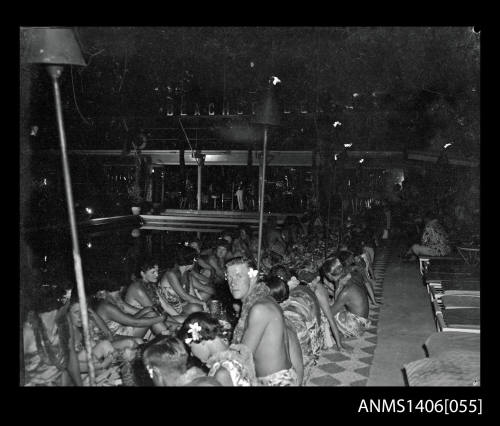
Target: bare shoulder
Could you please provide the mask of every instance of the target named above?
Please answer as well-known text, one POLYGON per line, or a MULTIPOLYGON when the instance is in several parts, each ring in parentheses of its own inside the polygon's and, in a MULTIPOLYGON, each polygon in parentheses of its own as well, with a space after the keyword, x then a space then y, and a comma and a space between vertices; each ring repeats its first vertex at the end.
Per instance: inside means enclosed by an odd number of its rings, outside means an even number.
POLYGON ((145 295, 145 293, 143 289, 141 284, 138 282, 133 282, 129 287, 127 291, 127 296, 141 296, 145 295))
POLYGON ((261 319, 267 319, 273 317, 277 314, 282 315, 281 308, 276 303, 269 298, 265 298, 256 302, 252 307, 249 312, 249 316, 261 319))

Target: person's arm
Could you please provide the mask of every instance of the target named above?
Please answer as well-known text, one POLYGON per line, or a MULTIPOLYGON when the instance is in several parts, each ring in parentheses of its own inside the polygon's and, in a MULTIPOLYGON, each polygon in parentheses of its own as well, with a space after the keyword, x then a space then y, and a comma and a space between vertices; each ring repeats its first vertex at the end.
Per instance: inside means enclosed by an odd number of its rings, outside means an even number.
POLYGON ((363 282, 368 293, 368 295, 372 304, 377 305, 377 303, 374 294, 373 287, 375 283, 374 282, 367 274, 366 270, 362 268, 363 282))
POLYGON ((113 339, 113 336, 111 332, 101 317, 97 314, 89 307, 88 310, 89 315, 95 322, 104 335, 106 339, 111 340, 113 339))
MULTIPOLYGON (((122 310, 124 312, 131 315, 139 315, 141 311, 141 309, 131 305, 123 300, 122 300, 120 304, 120 307, 122 310)), ((151 307, 145 307, 147 308, 142 308, 145 309, 151 309, 151 307)))
POLYGON ((215 258, 215 256, 210 256, 208 260, 209 263, 213 268, 217 277, 223 280, 225 279, 225 271, 219 268, 219 267, 215 258))
POLYGON ((211 279, 193 270, 190 270, 189 272, 189 276, 194 278, 202 285, 209 286, 211 283, 211 279))
POLYGON ((348 295, 347 295, 345 290, 342 290, 335 301, 331 308, 331 313, 333 318, 338 312, 339 312, 343 310, 347 304, 348 299, 348 295))
POLYGON ((302 385, 304 374, 304 370, 303 355, 299 340, 295 331, 292 327, 287 325, 287 332, 289 347, 290 360, 297 374, 298 378, 298 382, 299 386, 303 386, 302 385))
POLYGON ((321 308, 325 315, 332 331, 333 336, 339 350, 341 351, 346 350, 342 343, 342 338, 335 321, 330 307, 329 302, 328 294, 325 288, 319 283, 315 287, 315 294, 317 298, 321 308))
POLYGON ((74 343, 74 330, 72 325, 70 321, 68 320, 69 331, 68 350, 69 357, 68 361, 67 370, 75 386, 83 386, 80 370, 80 366, 78 358, 75 350, 74 343))
POLYGON ((157 316, 150 318, 137 318, 123 312, 116 307, 109 304, 104 308, 108 318, 118 323, 126 326, 141 327, 149 327, 164 320, 164 316, 157 316))
MULTIPOLYGON (((154 314, 155 314, 153 307, 149 306, 147 306, 137 311, 133 316, 137 318, 142 318, 147 315, 154 314)), ((129 314, 131 314, 130 313, 126 311, 121 311, 129 314)))
POLYGON ((254 355, 264 334, 264 332, 269 322, 269 310, 263 303, 256 303, 250 310, 247 321, 248 321, 241 343, 247 346, 251 350, 254 355))
POLYGON ((203 304, 204 302, 199 299, 188 294, 184 289, 180 283, 177 277, 174 273, 167 272, 163 279, 168 279, 171 286, 181 299, 191 303, 203 304))
POLYGON ((215 274, 215 268, 211 265, 204 259, 201 256, 197 261, 198 264, 201 268, 210 270, 212 274, 215 274))
POLYGON ((223 367, 220 367, 215 374, 214 377, 222 386, 234 386, 230 373, 223 367))
POLYGON ((212 296, 216 294, 215 288, 214 288, 210 285, 207 284, 205 285, 200 282, 197 277, 197 276, 202 274, 200 274, 194 275, 197 274, 192 272, 194 271, 190 271, 189 275, 190 285, 194 288, 206 293, 212 296))

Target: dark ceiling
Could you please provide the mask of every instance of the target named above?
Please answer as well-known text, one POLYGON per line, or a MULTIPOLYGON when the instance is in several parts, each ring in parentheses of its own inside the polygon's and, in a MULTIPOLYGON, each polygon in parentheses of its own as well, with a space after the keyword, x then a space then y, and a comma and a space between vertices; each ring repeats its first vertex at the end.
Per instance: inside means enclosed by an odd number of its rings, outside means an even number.
MULTIPOLYGON (((134 137, 143 128, 153 141, 149 147, 171 149, 184 143, 179 124, 179 117, 204 149, 217 149, 219 144, 238 143, 234 135, 250 140, 257 137, 246 130, 252 102, 257 101, 270 76, 279 76, 279 94, 283 108, 289 110, 275 139, 294 147, 309 146, 319 138, 333 140, 341 134, 368 149, 426 148, 450 138, 460 139, 462 148, 469 152, 478 148, 479 132, 479 36, 469 27, 98 27, 75 27, 88 66, 65 71, 62 81, 66 123, 76 146, 113 148, 122 144, 121 138, 134 137), (332 134, 334 120, 342 121, 342 127, 336 128, 337 136, 332 134), (214 117, 208 116, 209 103, 213 103, 214 117), (221 116, 225 106, 232 117, 221 116), (196 108, 200 109, 200 117, 193 116, 196 108), (234 117, 238 111, 243 113, 241 117, 234 117)), ((53 118, 52 96, 47 76, 32 67, 30 125, 36 124, 49 131, 53 118)))

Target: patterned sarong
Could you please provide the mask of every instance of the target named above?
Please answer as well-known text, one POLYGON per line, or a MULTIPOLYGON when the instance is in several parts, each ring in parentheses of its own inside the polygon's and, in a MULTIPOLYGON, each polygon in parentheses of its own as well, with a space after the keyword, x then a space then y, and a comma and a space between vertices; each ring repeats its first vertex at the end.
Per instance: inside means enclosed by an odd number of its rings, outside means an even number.
POLYGON ((228 350, 220 352, 210 358, 206 364, 211 367, 208 376, 214 376, 220 368, 225 368, 229 373, 234 386, 257 386, 255 371, 255 368, 253 360, 253 355, 250 349, 244 345, 240 344, 230 345, 228 350))
POLYGON ((334 317, 338 328, 341 333, 346 337, 353 337, 358 338, 364 333, 365 329, 371 325, 371 321, 365 318, 348 311, 342 311, 337 313, 334 317))
POLYGON ((292 366, 290 369, 282 370, 276 372, 264 377, 256 378, 261 386, 298 386, 298 377, 295 370, 292 366))

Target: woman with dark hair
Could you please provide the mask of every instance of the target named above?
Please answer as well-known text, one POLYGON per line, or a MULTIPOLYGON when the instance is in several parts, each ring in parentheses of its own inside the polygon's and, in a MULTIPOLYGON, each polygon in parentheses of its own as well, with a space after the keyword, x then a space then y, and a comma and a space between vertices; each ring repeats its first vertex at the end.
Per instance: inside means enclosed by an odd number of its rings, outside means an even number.
POLYGON ((215 292, 212 287, 208 285, 210 281, 207 277, 192 272, 193 265, 197 261, 198 255, 195 249, 180 246, 177 251, 175 263, 173 267, 166 270, 163 274, 160 281, 160 292, 166 301, 175 311, 177 315, 183 315, 183 320, 187 314, 206 309, 206 304, 203 298, 207 299, 215 292))
MULTIPOLYGON (((136 278, 127 288, 124 300, 127 304, 139 310, 149 307, 153 308, 157 314, 168 312, 167 307, 162 305, 157 289, 158 276, 159 272, 158 266, 158 262, 150 258, 146 257, 141 260, 137 269, 136 278)), ((151 326, 152 332, 157 335, 167 333, 167 328, 164 322, 157 322, 151 326)))
MULTIPOLYGON (((101 280, 93 284, 93 287, 98 290, 95 294, 93 303, 95 312, 104 322, 114 337, 132 337, 143 338, 146 334, 149 328, 156 324, 166 320, 166 314, 159 315, 151 306, 147 306, 140 309, 127 303, 122 299, 123 287, 115 281, 111 280, 101 280)), ((171 306, 165 306, 165 313, 167 313, 175 319, 176 313, 171 306)))
MULTIPOLYGON (((87 315, 88 321, 90 342, 92 350, 92 357, 96 375, 96 384, 99 386, 115 386, 117 380, 121 381, 120 364, 124 361, 129 361, 126 352, 137 348, 138 344, 142 343, 142 339, 125 336, 114 336, 110 331, 103 320, 90 308, 90 303, 87 301, 87 315)), ((87 386, 89 382, 87 354, 85 349, 84 342, 80 303, 78 298, 72 296, 66 316, 68 322, 73 336, 71 347, 77 354, 78 363, 72 366, 72 376, 80 376, 82 383, 87 386)))
POLYGON ((225 264, 232 254, 230 254, 230 246, 225 239, 219 238, 216 242, 214 249, 214 253, 208 257, 208 262, 215 271, 215 283, 220 284, 225 282, 225 264))
POLYGON ((24 378, 23 386, 82 386, 80 374, 75 374, 78 367, 78 359, 73 344, 73 337, 71 328, 66 316, 69 305, 69 296, 65 290, 56 286, 44 286, 32 292, 31 297, 32 303, 27 310, 27 314, 22 326, 23 334, 24 378))
POLYGON ((219 382, 212 378, 206 377, 202 370, 196 367, 188 368, 188 355, 185 346, 181 340, 175 337, 163 337, 145 349, 142 358, 143 364, 155 386, 220 386, 219 382))
POLYGON ((208 258, 212 250, 204 250, 202 253, 202 242, 197 238, 193 238, 184 243, 186 245, 193 248, 197 251, 198 255, 197 261, 193 270, 209 278, 214 277, 215 275, 215 270, 208 262, 208 258))
POLYGON ((305 231, 302 225, 297 216, 287 216, 284 222, 283 233, 282 231, 283 238, 286 243, 288 248, 293 247, 299 240, 299 239, 305 235, 305 231))
POLYGON ((232 246, 232 257, 238 257, 240 256, 251 257, 252 253, 250 247, 251 243, 250 239, 251 235, 248 226, 244 225, 245 224, 240 224, 238 228, 238 237, 233 241, 232 246))
POLYGON ((186 345, 194 356, 209 368, 208 376, 212 376, 224 386, 258 386, 252 352, 244 344, 237 344, 229 345, 229 329, 217 319, 207 313, 198 312, 189 315, 178 332, 178 336, 186 345))
MULTIPOLYGON (((344 350, 338 330, 331 314, 327 292, 319 282, 319 278, 312 279, 313 275, 307 277, 311 282, 307 285, 304 280, 302 284, 285 266, 277 265, 270 270, 267 283, 273 295, 283 300, 281 304, 285 317, 292 323, 300 343, 304 359, 305 375, 307 381, 312 368, 317 362, 321 350, 334 345, 330 335, 331 329, 339 350, 344 350)), ((304 278, 303 274, 299 274, 304 278)))

